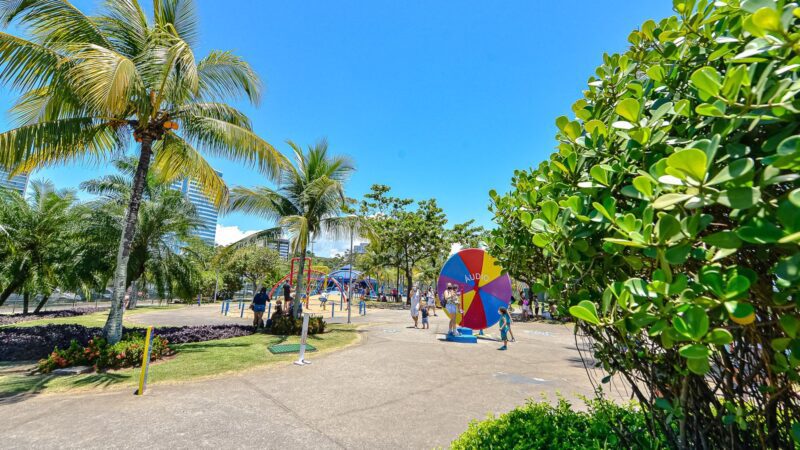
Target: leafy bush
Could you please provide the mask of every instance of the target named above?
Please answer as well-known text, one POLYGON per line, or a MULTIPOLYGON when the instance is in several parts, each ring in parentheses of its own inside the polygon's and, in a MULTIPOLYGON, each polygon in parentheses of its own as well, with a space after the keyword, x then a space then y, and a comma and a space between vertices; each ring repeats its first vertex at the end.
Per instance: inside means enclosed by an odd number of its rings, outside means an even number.
MULTIPOLYGON (((83 347, 87 346, 92 337, 103 334, 101 329, 68 324, 51 325, 30 327, 6 327, 0 328, 0 361, 12 361, 35 360, 48 357, 56 346, 61 349, 69 348, 73 340, 83 347)), ((211 326, 163 327, 154 329, 154 334, 173 344, 179 344, 193 342, 199 342, 243 336, 252 334, 252 327, 237 325, 219 325, 211 326)), ((140 328, 124 328, 125 333, 135 332, 141 334, 145 331, 140 328)))
POLYGON ((555 407, 545 402, 531 402, 524 406, 513 410, 496 418, 471 423, 467 431, 451 444, 452 450, 529 449, 600 449, 617 447, 631 449, 653 449, 664 448, 668 442, 663 436, 651 437, 648 432, 646 414, 632 406, 620 406, 610 402, 599 400, 587 401, 588 412, 574 411, 566 400, 560 399, 555 407))
POLYGON ((534 282, 580 321, 580 331, 593 341, 596 357, 604 369, 627 380, 642 406, 655 413, 673 445, 736 448, 751 446, 792 448, 792 424, 800 433, 800 400, 796 394, 800 361, 800 173, 800 99, 800 11, 797 4, 781 0, 673 0, 678 17, 646 22, 629 36, 630 49, 622 55, 607 55, 572 110, 575 118, 558 117, 558 151, 532 171, 516 171, 510 195, 490 194, 499 228, 494 235, 491 252, 511 256, 515 247, 537 248, 542 260, 532 266, 534 282))
MULTIPOLYGON (((72 340, 69 346, 62 351, 57 346, 48 357, 39 361, 38 367, 40 372, 49 373, 58 368, 83 365, 92 365, 96 371, 140 366, 144 355, 145 335, 137 332, 132 333, 126 333, 121 341, 113 345, 109 345, 106 340, 98 335, 89 340, 86 346, 80 345, 77 340, 72 340)), ((157 360, 171 353, 167 340, 160 336, 154 336, 152 341, 151 360, 157 360)))
MULTIPOLYGON (((302 331, 302 319, 297 319, 287 316, 282 316, 273 323, 271 329, 267 330, 270 334, 281 335, 300 335, 302 331)), ((308 335, 324 333, 326 322, 320 317, 311 317, 309 321, 308 330, 308 335)))

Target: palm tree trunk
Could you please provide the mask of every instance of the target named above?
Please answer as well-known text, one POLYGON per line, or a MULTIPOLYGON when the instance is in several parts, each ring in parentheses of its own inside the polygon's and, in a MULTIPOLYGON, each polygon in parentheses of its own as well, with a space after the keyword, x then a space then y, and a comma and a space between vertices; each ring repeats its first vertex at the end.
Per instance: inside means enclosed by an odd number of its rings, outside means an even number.
POLYGON ((22 284, 22 282, 15 279, 15 280, 10 283, 0 294, 0 306, 2 306, 5 302, 22 284))
POLYGON ((39 313, 41 310, 45 305, 49 299, 49 295, 43 295, 42 299, 39 302, 34 310, 34 314, 39 313))
POLYGON ((28 314, 29 310, 29 306, 30 294, 29 292, 24 292, 23 297, 23 313, 24 315, 28 314))
POLYGON ((138 299, 138 291, 139 279, 137 279, 132 282, 131 287, 131 292, 127 310, 128 309, 130 310, 136 308, 137 303, 138 299))
POLYGON ((304 278, 305 260, 307 249, 307 245, 303 245, 302 251, 300 257, 298 279, 296 285, 295 295, 292 306, 293 308, 293 317, 299 318, 300 313, 300 309, 302 294, 304 291, 304 278))
POLYGON ((113 283, 113 291, 110 312, 103 331, 104 336, 108 343, 115 344, 121 339, 124 308, 124 297, 126 289, 126 280, 129 257, 138 219, 138 213, 152 153, 152 139, 148 137, 143 137, 141 145, 140 156, 134 177, 132 193, 126 213, 124 227, 119 244, 113 283))

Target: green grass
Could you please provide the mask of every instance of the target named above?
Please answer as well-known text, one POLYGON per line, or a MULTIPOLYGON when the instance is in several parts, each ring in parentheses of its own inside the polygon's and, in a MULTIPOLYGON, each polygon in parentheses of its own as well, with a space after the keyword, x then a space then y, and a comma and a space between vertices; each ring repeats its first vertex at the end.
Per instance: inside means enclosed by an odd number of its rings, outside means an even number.
MULTIPOLYGON (((166 360, 155 362, 150 366, 148 384, 179 382, 222 375, 278 363, 285 363, 296 359, 296 354, 273 355, 268 351, 267 346, 277 343, 299 343, 299 337, 293 336, 288 338, 262 334, 212 341, 173 345, 176 355, 166 360)), ((140 368, 126 369, 104 373, 69 376, 37 375, 30 376, 7 369, 14 366, 6 364, 0 368, 0 398, 25 393, 60 392, 72 390, 106 388, 110 387, 136 389, 140 368)), ((319 350, 314 355, 339 348, 352 343, 357 339, 358 331, 352 326, 334 324, 327 327, 329 331, 321 335, 309 336, 307 341, 319 350)))
MULTIPOLYGON (((108 310, 102 310, 97 312, 79 316, 55 318, 45 318, 33 320, 6 325, 8 327, 28 327, 53 324, 73 324, 82 325, 88 327, 103 327, 108 316, 108 310)), ((186 305, 174 304, 175 305, 157 306, 140 306, 133 310, 125 311, 124 318, 148 312, 181 308, 186 307, 186 305)), ((140 326, 142 325, 125 323, 126 326, 140 326)))

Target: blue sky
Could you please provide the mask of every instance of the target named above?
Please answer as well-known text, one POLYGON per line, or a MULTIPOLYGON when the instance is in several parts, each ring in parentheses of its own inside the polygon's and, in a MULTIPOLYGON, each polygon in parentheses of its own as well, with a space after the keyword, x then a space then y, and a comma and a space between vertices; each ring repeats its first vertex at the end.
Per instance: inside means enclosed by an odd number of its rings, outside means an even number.
MULTIPOLYGON (((202 36, 197 54, 203 55, 210 49, 232 50, 249 61, 265 81, 266 91, 259 108, 243 107, 251 115, 257 132, 284 152, 286 138, 304 145, 326 136, 333 152, 351 155, 358 169, 348 184, 347 194, 358 199, 374 182, 392 186, 395 195, 419 199, 435 197, 453 223, 474 219, 481 225, 491 226, 487 192, 493 188, 504 192, 515 169, 532 167, 553 152, 556 116, 567 114, 604 54, 624 51, 628 33, 649 18, 657 20, 672 14, 670 0, 470 1, 311 0, 302 2, 251 0, 198 0, 202 36)), ((74 166, 44 169, 34 173, 33 178, 49 178, 59 186, 72 187, 105 171, 102 167, 74 166)), ((224 160, 211 159, 230 185, 253 185, 266 183, 256 172, 224 160)), ((262 219, 234 214, 219 218, 225 234, 268 227, 262 219)), ((316 249, 322 254, 343 249, 340 243, 320 242, 316 249)), ((10 105, 9 93, 0 93, 0 106, 6 111, 10 105)), ((76 6, 93 9, 96 1, 78 0, 76 6)), ((5 115, 0 120, 0 131, 11 127, 5 115)))

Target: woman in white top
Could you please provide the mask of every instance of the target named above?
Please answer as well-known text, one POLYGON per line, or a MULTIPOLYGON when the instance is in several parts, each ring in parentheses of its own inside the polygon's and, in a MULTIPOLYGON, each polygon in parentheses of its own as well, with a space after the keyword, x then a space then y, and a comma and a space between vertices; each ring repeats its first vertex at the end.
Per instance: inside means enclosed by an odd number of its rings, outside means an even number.
POLYGON ((449 329, 449 333, 455 336, 459 335, 457 328, 457 314, 460 308, 460 296, 457 286, 449 285, 444 295, 445 296, 446 304, 445 308, 450 317, 449 329))
POLYGON ((411 301, 411 316, 414 322, 414 328, 418 328, 418 317, 419 313, 420 295, 420 291, 418 287, 413 294, 411 301))

